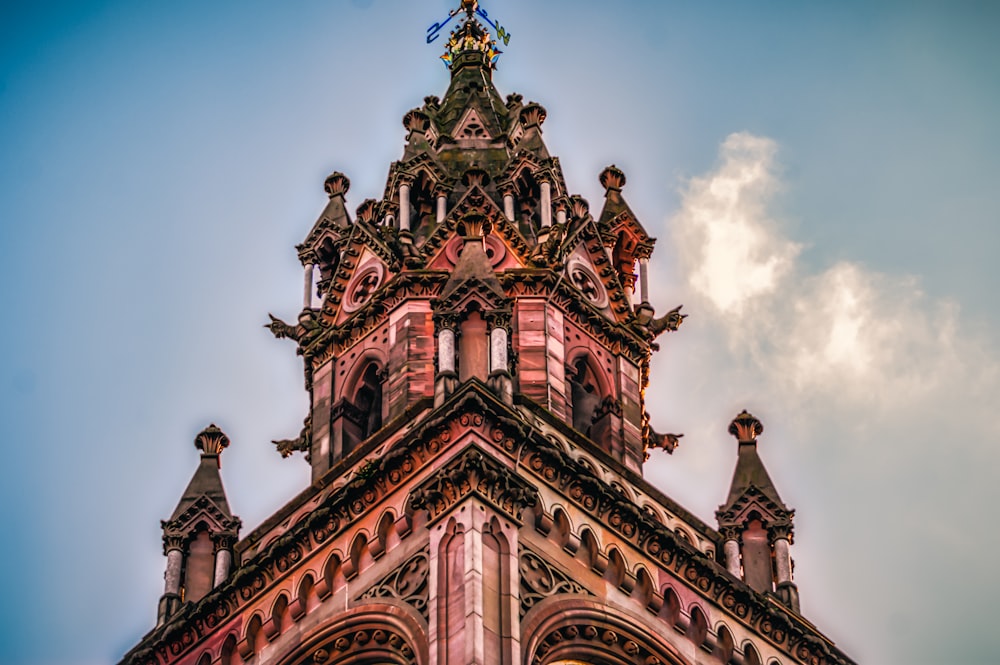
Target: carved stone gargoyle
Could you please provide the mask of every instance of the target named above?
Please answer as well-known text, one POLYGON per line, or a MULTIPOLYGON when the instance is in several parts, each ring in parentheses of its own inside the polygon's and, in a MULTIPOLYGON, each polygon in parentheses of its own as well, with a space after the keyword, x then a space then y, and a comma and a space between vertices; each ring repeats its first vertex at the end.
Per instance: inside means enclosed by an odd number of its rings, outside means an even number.
POLYGON ((321 326, 316 310, 306 309, 299 316, 298 325, 294 326, 287 324, 282 320, 269 313, 271 323, 263 325, 278 339, 289 338, 299 343, 300 350, 308 345, 321 331, 321 326))
POLYGON ((679 444, 679 439, 683 437, 683 434, 674 434, 670 433, 662 434, 656 432, 650 428, 649 435, 649 447, 662 449, 669 454, 672 454, 679 444))
POLYGON ((665 331, 677 331, 687 314, 681 314, 680 311, 683 305, 679 305, 668 312, 662 317, 654 318, 655 311, 644 302, 644 306, 640 306, 636 311, 637 322, 639 326, 645 329, 649 335, 651 339, 654 339, 665 331))
POLYGON ((293 453, 297 451, 306 453, 306 460, 310 462, 311 436, 312 425, 310 412, 305 418, 303 427, 298 437, 294 439, 276 440, 271 442, 276 446, 277 451, 283 459, 288 457, 293 453))

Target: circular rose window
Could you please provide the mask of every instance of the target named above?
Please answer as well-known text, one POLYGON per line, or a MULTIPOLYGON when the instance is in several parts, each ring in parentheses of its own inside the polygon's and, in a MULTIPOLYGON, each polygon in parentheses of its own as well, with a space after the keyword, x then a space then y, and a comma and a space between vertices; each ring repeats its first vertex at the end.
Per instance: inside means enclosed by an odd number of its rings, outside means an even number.
POLYGON ((608 306, 608 298, 600 280, 587 263, 579 259, 572 259, 567 266, 567 275, 570 281, 584 296, 589 302, 598 308, 602 309, 608 306))
POLYGON ((343 308, 347 312, 354 312, 366 304, 374 293, 381 285, 384 274, 384 269, 382 263, 376 259, 372 259, 359 269, 348 286, 343 308))

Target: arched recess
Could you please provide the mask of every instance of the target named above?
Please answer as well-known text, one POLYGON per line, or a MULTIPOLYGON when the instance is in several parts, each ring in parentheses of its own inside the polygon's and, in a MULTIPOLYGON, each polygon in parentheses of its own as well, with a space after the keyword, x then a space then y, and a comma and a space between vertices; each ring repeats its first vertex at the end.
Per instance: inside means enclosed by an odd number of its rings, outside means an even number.
POLYGON ((367 353, 354 362, 340 392, 341 398, 334 408, 334 427, 339 426, 341 433, 341 456, 346 456, 361 443, 380 429, 387 415, 388 400, 384 399, 384 384, 386 375, 384 362, 378 354, 367 353))
POLYGON ((762 660, 757 650, 750 641, 745 641, 742 648, 743 652, 743 660, 745 665, 762 665, 762 660))
POLYGON ((567 378, 570 384, 570 395, 572 411, 572 424, 575 429, 586 436, 590 436, 594 417, 603 399, 608 393, 607 382, 602 380, 600 368, 589 353, 583 352, 577 354, 570 362, 567 378))
POLYGON ((719 661, 727 665, 734 665, 738 662, 735 659, 735 642, 732 633, 724 624, 720 624, 716 630, 717 637, 714 654, 719 661))
POLYGON ((240 661, 237 657, 237 639, 235 634, 231 633, 226 638, 224 641, 220 651, 220 656, 219 665, 236 665, 240 661))
POLYGON ((326 621, 314 632, 308 635, 286 655, 273 661, 281 665, 429 665, 428 645, 426 631, 423 622, 410 608, 382 603, 366 603, 363 607, 353 608, 326 621))
POLYGON ((693 605, 690 611, 690 621, 687 632, 688 637, 699 647, 708 645, 709 634, 707 617, 702 609, 696 605, 693 605))
POLYGON ((487 323, 480 306, 478 302, 472 302, 466 310, 459 325, 458 336, 458 359, 459 381, 464 382, 473 377, 486 381, 489 374, 489 349, 487 323))
POLYGON ((554 665, 567 662, 597 665, 644 665, 650 663, 665 665, 689 665, 676 648, 665 639, 661 628, 644 617, 596 600, 553 596, 539 603, 527 613, 521 623, 523 662, 527 665, 554 665))

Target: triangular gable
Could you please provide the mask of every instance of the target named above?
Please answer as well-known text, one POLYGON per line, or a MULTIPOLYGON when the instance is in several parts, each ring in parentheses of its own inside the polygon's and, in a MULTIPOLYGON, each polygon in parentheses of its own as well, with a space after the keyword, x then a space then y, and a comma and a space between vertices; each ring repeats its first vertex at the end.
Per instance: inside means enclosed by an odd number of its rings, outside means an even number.
POLYGON ((391 280, 399 269, 399 257, 376 234, 374 229, 367 228, 368 224, 358 223, 344 251, 336 272, 324 296, 322 318, 329 324, 338 325, 371 300, 371 295, 391 280))
POLYGON ((519 267, 527 266, 527 258, 530 253, 527 243, 514 224, 510 222, 491 197, 478 185, 473 185, 447 215, 443 223, 439 223, 420 249, 428 267, 439 269, 449 269, 455 262, 447 256, 447 252, 451 239, 456 236, 458 223, 467 215, 473 214, 485 217, 492 226, 490 235, 496 236, 503 244, 504 249, 510 260, 503 267, 507 268, 512 260, 519 267))
POLYGON ((716 513, 720 522, 737 524, 745 522, 751 513, 757 512, 764 521, 769 524, 783 524, 789 521, 794 512, 777 503, 768 497, 766 493, 752 484, 738 497, 716 513))
POLYGON ((564 281, 574 287, 587 302, 610 318, 614 318, 613 312, 611 311, 607 288, 599 275, 599 270, 594 264, 583 243, 580 243, 570 252, 566 262, 564 281))
MULTIPOLYGON (((593 220, 588 216, 569 236, 564 246, 573 248, 572 253, 580 253, 588 258, 591 268, 604 288, 608 302, 606 311, 613 320, 620 321, 626 320, 632 311, 628 295, 623 287, 602 243, 593 220)), ((587 301, 596 306, 595 302, 587 301)))
POLYGON ((461 147, 483 143, 488 143, 493 140, 492 130, 496 129, 489 126, 476 107, 469 107, 452 130, 451 134, 461 147))

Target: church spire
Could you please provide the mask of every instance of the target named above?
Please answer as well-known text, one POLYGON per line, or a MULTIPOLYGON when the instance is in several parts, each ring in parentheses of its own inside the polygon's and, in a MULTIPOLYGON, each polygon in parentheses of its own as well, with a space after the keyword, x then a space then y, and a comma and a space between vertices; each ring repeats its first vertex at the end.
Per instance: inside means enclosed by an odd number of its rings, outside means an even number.
POLYGON ((763 433, 763 424, 744 409, 730 424, 728 432, 738 440, 738 456, 727 500, 716 513, 720 531, 725 539, 724 550, 727 569, 758 592, 774 592, 787 607, 799 613, 799 593, 791 577, 792 564, 789 549, 792 540, 794 511, 783 503, 757 452, 757 437, 763 433))
POLYGON ((166 622, 176 611, 182 602, 199 600, 228 577, 232 562, 232 551, 242 522, 231 513, 219 472, 222 452, 230 443, 229 438, 213 423, 197 435, 193 444, 201 451, 200 463, 169 520, 162 521, 164 554, 167 558, 164 593, 160 601, 158 613, 158 625, 166 622))

